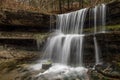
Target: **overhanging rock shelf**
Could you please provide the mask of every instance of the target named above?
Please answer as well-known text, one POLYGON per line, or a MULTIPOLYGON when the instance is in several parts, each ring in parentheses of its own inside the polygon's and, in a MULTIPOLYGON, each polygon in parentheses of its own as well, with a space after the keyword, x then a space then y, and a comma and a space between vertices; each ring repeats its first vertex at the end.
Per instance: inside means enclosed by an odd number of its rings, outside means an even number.
MULTIPOLYGON (((37 44, 35 37, 33 37, 33 33, 40 33, 38 34, 48 33, 50 29, 50 15, 48 14, 44 14, 33 12, 24 11, 20 10, 22 11, 18 11, 14 12, 16 11, 4 10, 0 10, 0 42, 1 46, 4 45, 8 44, 11 45, 15 45, 19 46, 19 43, 22 43, 25 44, 21 46, 26 46, 27 49, 28 45, 30 47, 35 47, 33 48, 35 49, 30 48, 33 50, 38 50, 36 49, 34 48, 37 48, 37 46, 36 42, 37 44), (9 34, 9 36, 5 36, 7 35, 9 34), (15 35, 18 34, 17 36, 15 35), (16 33, 17 32, 19 33, 16 33), (13 35, 10 35, 11 34, 13 35)), ((109 25, 113 25, 120 24, 120 2, 118 1, 119 2, 115 2, 107 4, 107 14, 108 14, 106 18, 106 24, 109 25)), ((113 40, 115 36, 111 36, 111 37, 113 40)), ((119 37, 119 31, 116 35, 116 36, 118 35, 119 37)), ((86 25, 90 23, 86 22, 86 25)), ((53 20, 53 24, 55 24, 54 22, 53 20)), ((111 33, 109 34, 113 34, 115 33, 111 33)), ((108 35, 107 33, 106 36, 108 35)), ((102 35, 101 33, 100 35, 102 35)))

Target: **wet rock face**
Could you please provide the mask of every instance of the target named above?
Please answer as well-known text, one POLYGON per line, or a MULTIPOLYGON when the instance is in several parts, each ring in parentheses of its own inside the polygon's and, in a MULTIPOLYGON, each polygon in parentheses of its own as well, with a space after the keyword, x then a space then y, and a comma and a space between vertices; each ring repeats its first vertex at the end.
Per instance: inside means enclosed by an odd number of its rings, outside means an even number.
POLYGON ((113 33, 109 33, 102 35, 104 36, 100 35, 97 35, 98 40, 101 51, 101 58, 105 59, 102 61, 107 61, 111 62, 113 59, 113 61, 116 60, 114 56, 117 55, 118 55, 119 58, 120 50, 120 32, 111 32, 113 33))
POLYGON ((107 20, 109 25, 116 24, 120 24, 120 1, 117 1, 107 4, 108 7, 106 8, 108 8, 107 13, 108 14, 107 17, 108 17, 107 20))
POLYGON ((119 80, 120 78, 120 65, 117 64, 119 63, 113 62, 109 63, 104 63, 100 65, 96 65, 94 70, 89 70, 89 73, 88 73, 90 76, 92 80, 119 80))
MULTIPOLYGON (((120 54, 120 32, 111 32, 107 33, 102 33, 94 35, 96 36, 96 37, 99 48, 100 60, 102 62, 109 62, 111 63, 113 61, 118 61, 116 62, 120 61, 120 56, 119 58, 120 54)), ((92 35, 85 37, 84 47, 83 52, 84 52, 83 57, 84 59, 83 60, 86 66, 87 64, 87 66, 94 65, 95 63, 95 51, 94 46, 93 35, 92 35)))

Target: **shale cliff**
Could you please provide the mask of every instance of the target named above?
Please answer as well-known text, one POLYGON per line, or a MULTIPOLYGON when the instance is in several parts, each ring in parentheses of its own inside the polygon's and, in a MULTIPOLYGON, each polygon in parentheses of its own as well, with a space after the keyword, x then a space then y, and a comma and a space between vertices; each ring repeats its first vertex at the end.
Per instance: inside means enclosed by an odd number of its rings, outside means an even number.
MULTIPOLYGON (((27 64, 36 60, 39 59, 42 54, 43 47, 49 35, 50 28, 50 23, 52 23, 51 25, 56 25, 55 20, 50 21, 50 14, 31 12, 26 11, 22 10, 15 11, 11 10, 4 9, 0 10, 0 71, 1 69, 0 75, 0 79, 4 80, 8 80, 6 78, 12 79, 15 78, 15 79, 19 78, 19 80, 30 80, 30 76, 33 74, 35 74, 38 72, 34 73, 33 71, 31 74, 28 70, 23 68, 27 66, 24 64, 27 64), (11 70, 11 74, 10 72, 6 75, 6 71, 7 72, 11 70), (18 76, 14 76, 17 71, 18 76), (7 77, 3 77, 3 75, 4 73, 7 77), (27 74, 25 75, 21 74, 23 73, 27 74)), ((120 72, 120 67, 118 67, 116 69, 116 65, 119 65, 120 66, 120 2, 118 1, 116 2, 115 0, 115 2, 107 4, 107 8, 106 27, 106 33, 99 33, 95 35, 97 39, 98 44, 100 51, 100 57, 101 61, 105 62, 106 65, 107 63, 113 66, 113 71, 120 72)), ((94 35, 89 35, 85 37, 84 48, 84 52, 85 54, 83 55, 84 61, 86 67, 93 66, 95 62, 94 53, 94 44, 93 39, 94 35)), ((87 21, 85 22, 86 26, 84 30, 86 33, 89 32, 93 31, 93 27, 90 27, 94 24, 90 25, 89 26, 89 21, 87 21)), ((96 79, 96 75, 93 80, 106 80, 104 79, 96 79)), ((115 80, 112 76, 112 78, 108 80, 115 80)), ((87 18, 91 17, 89 16, 91 15, 87 15, 87 18)), ((98 74, 94 72, 93 75, 94 75, 98 74)), ((53 28, 54 30, 54 26, 51 26, 53 28)), ((102 73, 100 72, 102 71, 98 71, 98 72, 102 73)), ((104 74, 103 72, 100 76, 103 74, 104 74)), ((116 79, 119 80, 119 78, 116 79)), ((53 17, 55 16, 54 14, 53 17)))

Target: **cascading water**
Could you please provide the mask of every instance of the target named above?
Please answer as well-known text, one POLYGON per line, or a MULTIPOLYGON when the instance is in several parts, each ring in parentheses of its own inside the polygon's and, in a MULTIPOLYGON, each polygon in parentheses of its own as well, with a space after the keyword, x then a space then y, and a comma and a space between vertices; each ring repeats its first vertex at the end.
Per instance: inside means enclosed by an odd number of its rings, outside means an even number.
POLYGON ((106 20, 106 5, 104 4, 102 4, 102 12, 101 10, 102 14, 102 30, 100 31, 105 32, 106 28, 105 30, 106 20))
POLYGON ((102 4, 98 6, 95 6, 95 8, 93 8, 94 14, 94 32, 96 35, 96 32, 103 32, 104 33, 105 32, 105 28, 106 16, 106 8, 105 4, 102 4))
MULTIPOLYGON (((89 80, 87 76, 87 69, 83 67, 83 54, 84 37, 87 35, 83 33, 83 29, 87 13, 88 9, 89 8, 85 8, 77 11, 65 14, 61 14, 57 16, 57 21, 56 30, 51 37, 49 37, 46 45, 45 52, 44 56, 43 57, 44 60, 49 60, 53 62, 53 66, 49 69, 43 73, 41 73, 38 75, 36 76, 38 77, 42 75, 44 75, 49 80, 53 80, 57 77, 63 78, 67 76, 68 77, 77 77, 77 76, 81 77, 82 80, 89 80)), ((95 6, 95 8, 93 8, 94 14, 94 33, 93 31, 94 37, 95 55, 95 60, 97 65, 100 62, 99 57, 99 49, 96 37, 94 36, 99 32, 104 32, 105 30, 105 11, 106 9, 104 4, 103 4, 99 6, 95 6), (101 28, 97 29, 98 27, 102 27, 101 28)), ((35 65, 34 68, 36 69, 40 68, 40 65, 35 65)))
POLYGON ((95 49, 95 58, 96 64, 99 64, 100 63, 100 59, 99 54, 100 56, 99 48, 96 37, 95 36, 97 33, 98 32, 103 32, 101 33, 105 32, 105 25, 106 17, 105 19, 106 15, 106 8, 105 4, 101 4, 100 6, 95 6, 95 8, 93 8, 94 13, 94 43, 95 47, 94 45, 95 49), (97 27, 100 27, 98 31, 97 31, 97 27))
POLYGON ((82 47, 84 38, 83 29, 85 19, 87 12, 88 9, 86 8, 78 11, 65 14, 59 15, 57 17, 57 29, 54 36, 49 39, 47 44, 46 47, 45 53, 46 51, 47 55, 45 56, 48 60, 48 58, 54 62, 59 63, 66 65, 70 64, 72 61, 74 64, 75 65, 81 65, 81 66, 83 65, 82 58, 82 47), (71 60, 71 56, 73 57, 71 60))
POLYGON ((95 49, 95 61, 96 65, 100 63, 99 53, 99 49, 98 44, 95 36, 94 39, 94 43, 95 47, 94 45, 95 49))

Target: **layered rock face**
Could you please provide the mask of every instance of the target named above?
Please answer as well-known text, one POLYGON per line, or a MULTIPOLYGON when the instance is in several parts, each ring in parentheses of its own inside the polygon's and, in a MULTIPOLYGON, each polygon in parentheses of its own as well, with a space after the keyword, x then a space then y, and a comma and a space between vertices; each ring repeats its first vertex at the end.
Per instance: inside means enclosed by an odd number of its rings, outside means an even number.
MULTIPOLYGON (((18 73, 23 73, 25 69, 21 69, 21 66, 16 66, 24 63, 25 63, 28 61, 33 61, 39 58, 40 53, 44 45, 49 34, 50 26, 50 15, 48 14, 43 14, 34 12, 20 11, 1 10, 0 11, 0 65, 4 67, 1 68, 0 66, 0 70, 5 70, 3 69, 5 68, 9 68, 16 69, 16 67, 18 71, 22 71, 18 73), (39 50, 38 48, 39 45, 39 50), (7 64, 9 65, 4 65, 7 64)), ((112 27, 107 29, 106 33, 102 33, 98 34, 95 35, 97 39, 98 44, 100 53, 100 58, 101 62, 111 63, 112 64, 111 62, 116 62, 114 63, 120 64, 120 26, 119 28, 120 22, 120 2, 114 2, 107 5, 107 21, 106 19, 107 25, 112 25, 112 27), (118 27, 117 27, 113 25, 118 25, 118 27)), ((94 59, 95 52, 94 48, 93 35, 90 35, 85 37, 84 48, 84 54, 83 55, 85 66, 90 66, 95 64, 95 57, 94 59)), ((88 27, 87 25, 90 23, 86 21, 86 30, 85 28, 86 32, 88 27)), ((0 77, 2 77, 3 76, 2 71, 1 72, 0 77)), ((29 78, 31 76, 30 72, 27 73, 30 73, 28 74, 29 78)), ((6 80, 5 76, 2 80, 6 80)), ((53 25, 55 24, 53 20, 53 25)))
MULTIPOLYGON (((39 13, 35 12, 24 11, 20 10, 16 11, 3 9, 1 10, 0 11, 0 42, 1 50, 0 48, 1 52, 3 50, 8 50, 9 48, 14 50, 19 49, 17 50, 33 51, 38 51, 37 46, 37 40, 38 38, 41 42, 41 45, 39 46, 43 46, 43 44, 45 40, 44 40, 46 36, 49 31, 50 27, 49 28, 50 22, 50 15, 48 14, 39 13)), ((36 53, 38 52, 33 52, 36 53)))
MULTIPOLYGON (((103 33, 95 35, 96 37, 99 49, 100 58, 101 62, 106 62, 119 61, 120 49, 119 51, 120 47, 120 43, 119 45, 120 41, 120 32, 110 32, 106 33, 103 33)), ((88 66, 88 64, 93 65, 95 62, 95 57, 94 59, 95 53, 93 38, 93 35, 91 35, 86 37, 85 36, 85 40, 84 45, 85 43, 84 48, 84 54, 85 52, 84 56, 85 60, 84 58, 85 61, 84 61, 88 66)))
MULTIPOLYGON (((23 50, 34 51, 38 51, 37 46, 38 43, 36 42, 39 42, 41 49, 38 50, 42 50, 42 48, 49 33, 51 27, 50 28, 50 14, 46 14, 33 12, 24 11, 20 10, 16 11, 2 9, 1 11, 0 9, 0 44, 2 48, 13 48, 23 50)), ((100 45, 102 53, 106 53, 106 54, 110 52, 111 53, 119 53, 119 39, 114 39, 119 37, 119 28, 116 29, 114 26, 113 27, 111 31, 115 31, 111 33, 99 34, 96 35, 98 40, 98 44, 100 45), (104 49, 102 45, 106 45, 104 47, 104 49), (107 50, 105 49, 108 49, 108 52, 106 52, 107 50), (109 43, 109 47, 108 45, 109 43), (112 50, 114 51, 111 51, 112 50)), ((107 4, 107 11, 106 24, 108 25, 119 25, 120 23, 120 5, 119 1, 115 1, 115 2, 107 4)), ((92 48, 94 44, 93 45, 92 38, 91 39, 89 35, 86 40, 88 40, 89 43, 87 44, 86 48, 89 48, 87 53, 95 51, 92 48)), ((86 20, 85 24, 86 26, 85 30, 86 30, 92 26, 93 26, 93 24, 89 26, 89 21, 86 20)), ((52 23, 51 25, 54 25, 54 19, 51 19, 52 20, 51 23, 52 23)), ((86 18, 90 17, 89 14, 90 11, 88 11, 88 14, 86 18)), ((54 15, 53 18, 55 17, 54 15)), ((55 26, 52 26, 53 27, 55 26)))

